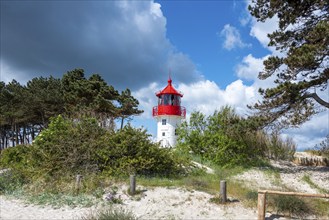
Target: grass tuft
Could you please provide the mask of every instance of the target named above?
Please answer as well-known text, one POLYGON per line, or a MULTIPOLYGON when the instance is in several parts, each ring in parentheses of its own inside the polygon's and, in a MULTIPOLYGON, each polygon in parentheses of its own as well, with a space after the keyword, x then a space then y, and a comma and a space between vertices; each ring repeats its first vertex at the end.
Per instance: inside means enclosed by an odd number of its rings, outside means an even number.
POLYGON ((282 214, 287 215, 290 217, 296 216, 300 218, 313 214, 311 207, 306 203, 304 199, 298 197, 281 195, 270 195, 268 198, 268 203, 278 214, 282 214))
POLYGON ((137 220, 137 218, 132 212, 122 209, 116 209, 112 207, 109 207, 109 208, 97 211, 94 213, 89 214, 83 217, 82 220, 137 220))

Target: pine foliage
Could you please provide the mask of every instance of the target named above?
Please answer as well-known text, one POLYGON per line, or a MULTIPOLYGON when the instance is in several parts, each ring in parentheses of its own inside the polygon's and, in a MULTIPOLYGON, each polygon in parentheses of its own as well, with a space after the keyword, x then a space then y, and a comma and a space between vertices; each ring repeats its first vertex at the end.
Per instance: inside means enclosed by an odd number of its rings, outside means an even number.
POLYGON ((270 39, 269 46, 273 46, 281 54, 268 57, 264 62, 265 69, 259 73, 259 78, 264 80, 274 75, 276 84, 275 88, 263 89, 258 90, 263 97, 263 101, 252 106, 259 111, 259 115, 263 118, 265 123, 270 124, 277 121, 280 126, 297 126, 308 120, 312 116, 320 111, 318 107, 328 109, 329 105, 328 101, 321 98, 318 93, 327 89, 329 76, 329 12, 329 2, 326 0, 290 0, 286 1, 274 0, 270 1, 266 0, 253 0, 249 8, 251 15, 255 17, 257 21, 264 22, 269 19, 276 17, 279 21, 279 29, 267 35, 270 39))

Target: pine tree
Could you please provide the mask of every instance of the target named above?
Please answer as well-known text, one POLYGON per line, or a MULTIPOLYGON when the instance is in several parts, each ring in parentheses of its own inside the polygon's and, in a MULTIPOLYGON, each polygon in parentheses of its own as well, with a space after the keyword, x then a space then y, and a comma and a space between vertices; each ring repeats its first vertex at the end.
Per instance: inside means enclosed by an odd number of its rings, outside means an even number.
POLYGON ((129 118, 135 115, 138 115, 144 112, 145 111, 141 110, 138 109, 139 101, 136 99, 131 95, 131 91, 129 89, 125 89, 127 90, 122 91, 120 97, 119 95, 118 101, 120 105, 119 110, 119 116, 121 119, 121 125, 120 127, 122 131, 124 120, 129 118))
POLYGON ((327 89, 329 76, 329 0, 289 0, 285 1, 277 0, 253 0, 249 8, 251 15, 255 17, 258 21, 263 22, 276 16, 279 20, 279 29, 268 35, 270 39, 269 46, 274 46, 282 54, 279 56, 271 56, 264 61, 265 68, 259 75, 259 79, 266 79, 272 76, 276 76, 276 87, 268 89, 260 89, 259 91, 264 100, 252 106, 259 111, 259 115, 264 118, 267 124, 277 121, 282 126, 296 126, 301 124, 308 120, 322 108, 329 109, 329 103, 318 95, 318 91, 323 91, 327 89))

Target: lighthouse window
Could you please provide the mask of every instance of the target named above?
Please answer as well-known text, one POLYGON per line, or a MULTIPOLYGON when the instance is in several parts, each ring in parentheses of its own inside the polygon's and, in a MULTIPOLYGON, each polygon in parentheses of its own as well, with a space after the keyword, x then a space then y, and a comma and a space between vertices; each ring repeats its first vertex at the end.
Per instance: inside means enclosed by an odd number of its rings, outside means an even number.
POLYGON ((165 136, 165 132, 162 132, 162 136, 165 136))
POLYGON ((164 105, 169 105, 169 101, 170 99, 168 94, 163 95, 164 97, 164 105))
POLYGON ((162 125, 166 125, 166 119, 162 119, 162 125))

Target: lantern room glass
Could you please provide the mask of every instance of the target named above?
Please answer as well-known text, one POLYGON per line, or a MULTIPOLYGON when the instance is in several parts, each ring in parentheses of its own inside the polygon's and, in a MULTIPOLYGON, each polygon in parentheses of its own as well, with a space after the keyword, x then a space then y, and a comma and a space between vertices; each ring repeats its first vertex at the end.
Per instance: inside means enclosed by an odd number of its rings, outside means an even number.
POLYGON ((163 95, 159 96, 158 103, 159 107, 161 105, 167 106, 168 105, 176 106, 180 106, 181 98, 179 95, 167 94, 161 94, 163 95))

